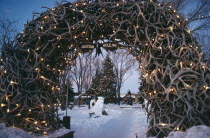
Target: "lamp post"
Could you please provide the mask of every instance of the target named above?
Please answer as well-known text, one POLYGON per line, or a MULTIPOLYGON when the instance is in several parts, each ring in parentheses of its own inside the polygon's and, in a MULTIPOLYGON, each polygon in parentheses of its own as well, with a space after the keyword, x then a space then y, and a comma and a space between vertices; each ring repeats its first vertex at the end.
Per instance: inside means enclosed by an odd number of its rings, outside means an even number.
POLYGON ((70 116, 67 116, 68 100, 68 83, 67 85, 67 90, 66 103, 66 116, 63 117, 63 125, 66 129, 70 129, 70 116))

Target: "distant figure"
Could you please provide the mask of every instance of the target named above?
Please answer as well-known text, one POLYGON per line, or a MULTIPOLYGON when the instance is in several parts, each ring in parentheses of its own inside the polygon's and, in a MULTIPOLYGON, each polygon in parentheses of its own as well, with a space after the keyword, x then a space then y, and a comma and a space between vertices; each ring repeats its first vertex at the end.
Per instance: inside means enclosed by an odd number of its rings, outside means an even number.
POLYGON ((93 103, 92 101, 92 108, 95 104, 94 101, 93 103))

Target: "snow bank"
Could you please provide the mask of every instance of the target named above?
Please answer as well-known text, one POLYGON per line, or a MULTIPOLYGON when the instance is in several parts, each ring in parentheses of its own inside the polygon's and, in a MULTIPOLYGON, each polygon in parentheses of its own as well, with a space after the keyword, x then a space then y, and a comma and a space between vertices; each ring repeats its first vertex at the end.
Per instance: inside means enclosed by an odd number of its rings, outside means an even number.
POLYGON ((205 126, 203 125, 199 125, 201 126, 196 126, 192 127, 185 132, 174 131, 170 133, 168 137, 166 138, 210 138, 210 127, 205 126))
POLYGON ((0 125, 0 138, 32 138, 32 136, 28 133, 18 128, 8 127, 4 126, 6 125, 2 123, 0 125))

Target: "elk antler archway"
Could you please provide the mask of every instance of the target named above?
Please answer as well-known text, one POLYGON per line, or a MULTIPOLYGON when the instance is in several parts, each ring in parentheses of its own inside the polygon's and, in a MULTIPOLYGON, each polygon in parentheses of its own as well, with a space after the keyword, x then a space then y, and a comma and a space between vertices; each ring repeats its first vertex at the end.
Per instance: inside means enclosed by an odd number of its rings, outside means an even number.
POLYGON ((124 48, 139 61, 143 85, 142 96, 149 101, 146 109, 150 124, 149 126, 148 135, 155 135, 162 136, 166 135, 173 130, 185 130, 192 126, 201 124, 210 125, 209 118, 210 90, 209 69, 203 61, 202 54, 198 45, 187 28, 185 19, 172 7, 171 3, 165 2, 159 2, 155 0, 117 1, 98 1, 78 1, 71 3, 66 1, 59 4, 56 7, 39 14, 37 18, 26 24, 23 32, 17 35, 13 45, 8 47, 6 51, 3 51, 1 60, 0 99, 1 104, 0 111, 0 122, 4 122, 9 126, 19 127, 25 130, 40 134, 44 132, 54 130, 59 128, 58 117, 55 112, 56 112, 59 100, 57 99, 59 92, 58 79, 67 65, 72 67, 74 59, 82 53, 91 52, 95 46, 93 43, 102 40, 106 49, 111 50, 118 48, 124 48))

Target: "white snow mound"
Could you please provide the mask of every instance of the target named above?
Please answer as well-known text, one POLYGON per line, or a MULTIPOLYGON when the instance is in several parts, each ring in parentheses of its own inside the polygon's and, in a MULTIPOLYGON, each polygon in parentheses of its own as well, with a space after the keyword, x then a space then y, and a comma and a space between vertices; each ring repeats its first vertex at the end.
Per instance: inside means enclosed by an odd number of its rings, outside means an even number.
POLYGON ((94 106, 91 108, 91 112, 93 112, 97 115, 102 115, 102 111, 106 110, 105 109, 104 104, 104 98, 102 97, 98 97, 98 99, 94 106))
POLYGON ((185 132, 174 131, 170 133, 168 137, 166 138, 210 138, 210 127, 209 127, 202 125, 198 125, 200 126, 195 126, 190 128, 185 132))
POLYGON ((31 135, 24 131, 24 130, 17 128, 10 127, 6 127, 5 124, 1 123, 0 126, 0 138, 31 138, 31 135))

